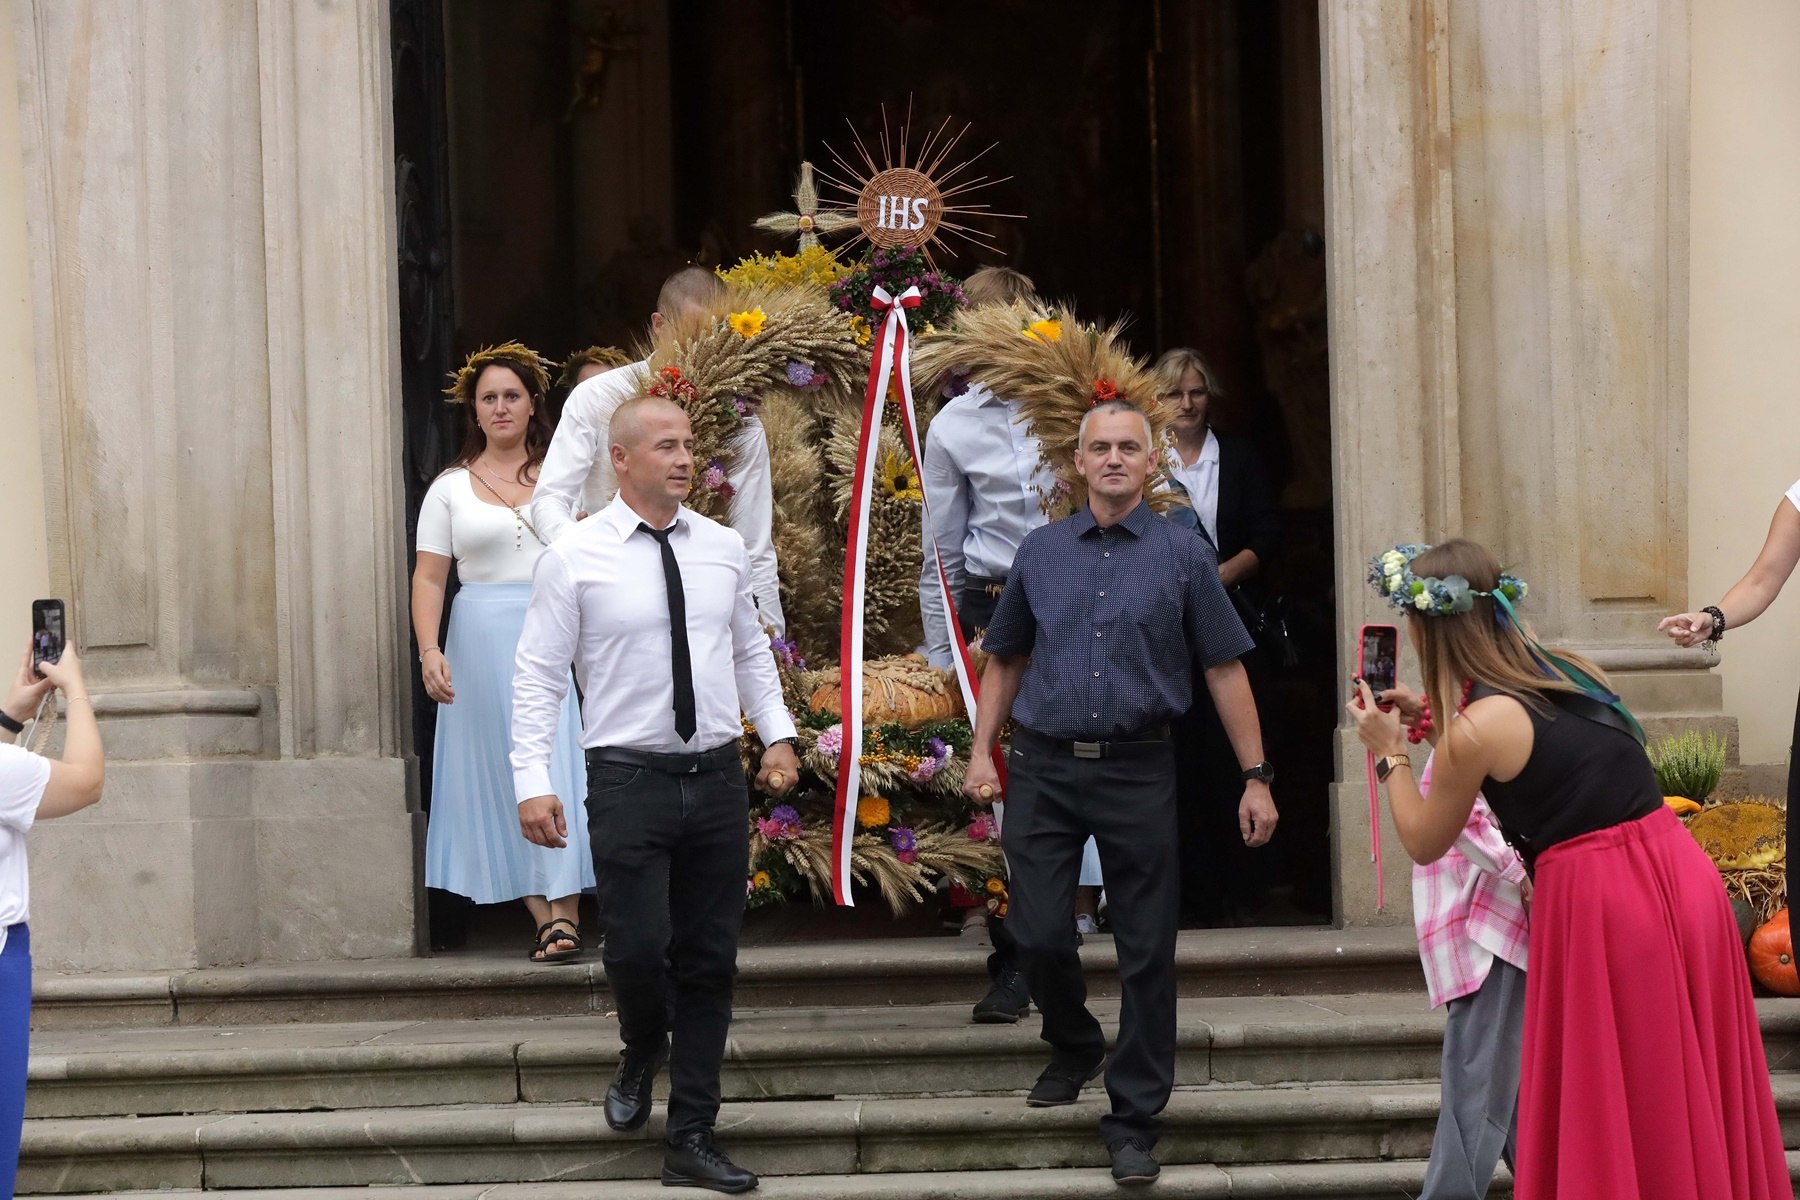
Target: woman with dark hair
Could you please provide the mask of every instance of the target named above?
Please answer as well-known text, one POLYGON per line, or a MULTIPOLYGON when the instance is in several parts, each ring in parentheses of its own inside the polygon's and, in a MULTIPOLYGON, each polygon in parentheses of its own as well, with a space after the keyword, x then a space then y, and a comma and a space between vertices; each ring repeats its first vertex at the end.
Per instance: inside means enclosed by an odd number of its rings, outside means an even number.
MULTIPOLYGON (((535 352, 515 342, 472 354, 445 393, 467 414, 465 439, 456 461, 430 486, 419 515, 411 607, 426 692, 440 705, 433 758, 433 791, 426 850, 426 884, 487 904, 522 898, 537 929, 530 956, 538 962, 567 962, 583 952, 577 919, 579 894, 595 882, 586 838, 572 838, 562 850, 537 846, 524 839, 516 814, 509 757, 514 657, 530 595, 533 566, 544 545, 529 516, 531 498, 551 434, 545 401, 549 382, 545 363, 535 352), (444 644, 438 645, 448 574, 454 560, 460 583, 444 644)), ((550 767, 560 795, 571 797, 570 827, 584 830, 585 773, 577 705, 571 688, 550 767)))
MULTIPOLYGON (((1249 438, 1219 434, 1212 428, 1217 404, 1225 396, 1209 363, 1195 348, 1179 348, 1166 351, 1155 365, 1159 396, 1170 414, 1172 440, 1165 465, 1171 479, 1184 490, 1200 529, 1216 551, 1222 581, 1240 611, 1263 604, 1262 575, 1274 554, 1282 533, 1272 491, 1258 451, 1249 438)), ((1262 901, 1262 864, 1243 842, 1236 812, 1245 781, 1207 689, 1196 687, 1194 706, 1176 722, 1183 908, 1185 916, 1212 924, 1235 924, 1249 921, 1262 901)), ((1268 700, 1270 667, 1259 649, 1242 658, 1260 708, 1268 700)), ((1262 728, 1273 728, 1264 716, 1262 728)))
POLYGON ((1484 547, 1460 538, 1435 547, 1399 546, 1373 560, 1370 583, 1401 612, 1423 671, 1435 751, 1429 801, 1416 782, 1402 720, 1420 720, 1425 704, 1404 686, 1375 697, 1362 679, 1349 709, 1361 740, 1375 755, 1399 839, 1416 863, 1432 864, 1454 845, 1480 792, 1534 875, 1514 1191, 1521 1200, 1595 1196, 1693 1200, 1768 1200, 1793 1194, 1741 943, 1719 874, 1663 800, 1636 724, 1593 663, 1539 646, 1513 608, 1527 590, 1484 547))

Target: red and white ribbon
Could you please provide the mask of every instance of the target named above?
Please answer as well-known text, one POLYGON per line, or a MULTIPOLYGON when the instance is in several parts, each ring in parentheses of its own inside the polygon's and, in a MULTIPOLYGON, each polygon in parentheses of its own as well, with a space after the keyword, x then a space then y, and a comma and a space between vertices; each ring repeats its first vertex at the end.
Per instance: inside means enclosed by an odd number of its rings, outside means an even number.
MULTIPOLYGON (((860 787, 860 754, 863 738, 864 581, 866 577, 868 521, 882 416, 891 381, 899 402, 901 423, 916 470, 920 471, 924 530, 931 531, 929 496, 924 492, 921 448, 910 377, 910 338, 904 311, 921 305, 919 288, 909 288, 897 298, 878 285, 873 292, 873 305, 885 314, 867 382, 849 515, 840 639, 841 748, 836 786, 833 828, 833 893, 837 905, 852 906, 851 857, 860 787)), ((934 536, 926 538, 953 642, 955 671, 971 725, 975 721, 977 688, 971 656, 958 624, 953 598, 934 536)))

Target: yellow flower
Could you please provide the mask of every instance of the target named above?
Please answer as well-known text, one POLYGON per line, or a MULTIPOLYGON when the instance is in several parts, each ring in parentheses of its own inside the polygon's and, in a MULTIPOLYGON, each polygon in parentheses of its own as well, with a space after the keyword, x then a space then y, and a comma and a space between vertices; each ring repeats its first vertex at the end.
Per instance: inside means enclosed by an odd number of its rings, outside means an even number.
POLYGON ((856 343, 859 347, 868 345, 872 339, 872 329, 868 321, 860 315, 851 316, 850 324, 856 343))
POLYGON ((986 882, 985 888, 988 893, 994 895, 1002 895, 1005 891, 1005 884, 1003 880, 998 877, 989 877, 986 882))
POLYGON ((857 823, 864 828, 876 828, 885 826, 889 823, 891 815, 890 806, 886 799, 878 795, 869 795, 859 799, 857 807, 857 823))
POLYGON ((759 870, 752 877, 752 885, 757 890, 761 890, 769 888, 773 882, 768 872, 759 870))
POLYGON ((889 497, 917 502, 923 501, 919 477, 909 458, 903 460, 896 452, 890 451, 884 457, 881 468, 880 479, 881 486, 889 497))
POLYGON ((1059 342, 1062 333, 1060 321, 1055 319, 1042 319, 1029 323, 1021 332, 1022 336, 1048 344, 1059 342))
POLYGON ((728 317, 729 326, 743 338, 749 339, 761 332, 766 321, 766 315, 759 307, 747 311, 731 313, 728 317))

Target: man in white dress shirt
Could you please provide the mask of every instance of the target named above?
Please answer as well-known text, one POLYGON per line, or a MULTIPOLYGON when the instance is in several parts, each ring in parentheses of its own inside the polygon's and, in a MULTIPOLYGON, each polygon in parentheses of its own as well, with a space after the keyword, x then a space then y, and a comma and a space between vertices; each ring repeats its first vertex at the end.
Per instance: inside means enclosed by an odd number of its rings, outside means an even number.
MULTIPOLYGON (((619 485, 609 455, 609 425, 615 410, 638 392, 648 372, 647 362, 641 361, 582 380, 570 392, 544 462, 531 504, 532 522, 546 539, 554 541, 575 526, 578 512, 599 513, 612 498, 619 485)), ((749 550, 755 600, 763 621, 778 634, 785 634, 785 620, 780 604, 776 558, 772 538, 772 490, 767 439, 759 420, 753 415, 745 419, 737 461, 729 480, 733 488, 728 514, 730 526, 742 536, 749 550)), ((675 272, 663 284, 651 322, 652 331, 660 331, 671 317, 707 312, 726 288, 710 269, 689 265, 675 272)))
POLYGON ((741 535, 682 506, 693 477, 692 433, 686 413, 666 399, 629 399, 610 416, 611 460, 620 489, 607 506, 552 543, 539 558, 516 661, 512 761, 522 830, 536 844, 560 847, 568 835, 561 800, 551 792, 548 762, 571 660, 583 690, 583 743, 587 755, 589 840, 594 853, 607 979, 617 1007, 624 1052, 603 1110, 611 1128, 638 1129, 648 1117, 654 1080, 666 1057, 671 1077, 663 1183, 735 1193, 757 1187, 756 1175, 736 1166, 713 1144, 748 859, 748 796, 739 757, 740 713, 747 713, 767 746, 756 783, 762 791, 781 796, 796 782, 795 730, 752 597, 750 563, 741 535))

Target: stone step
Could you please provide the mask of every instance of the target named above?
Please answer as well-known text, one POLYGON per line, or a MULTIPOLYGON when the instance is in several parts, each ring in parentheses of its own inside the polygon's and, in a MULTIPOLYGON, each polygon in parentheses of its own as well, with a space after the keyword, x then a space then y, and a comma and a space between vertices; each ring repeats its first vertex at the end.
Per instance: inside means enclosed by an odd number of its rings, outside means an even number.
MULTIPOLYGON (((617 1021, 597 1015, 558 1018, 52 1032, 35 1035, 28 1073, 28 1116, 54 1118, 522 1103, 598 1102, 617 1064, 617 1021)), ((726 1100, 1002 1093, 1027 1087, 1046 1061, 1035 1014, 1014 1026, 974 1026, 965 1004, 903 1008, 777 1009, 737 1013, 721 1081, 726 1100)), ((1417 995, 1365 994, 1348 996, 1190 998, 1179 1002, 1176 1083, 1181 1086, 1429 1080, 1437 1077, 1443 1017, 1417 995)), ((1767 999, 1758 1003, 1766 1051, 1774 1070, 1800 1062, 1800 1003, 1767 999)), ((1108 1030, 1117 1026, 1117 1001, 1098 1000, 1093 1008, 1108 1030)))
MULTIPOLYGON (((1085 1167, 1031 1170, 994 1170, 764 1177, 754 1195, 762 1200, 1019 1200, 1079 1200, 1116 1194, 1117 1188, 1104 1168, 1085 1167)), ((1160 1200, 1223 1200, 1228 1197, 1261 1200, 1385 1200, 1417 1194, 1426 1171, 1423 1160, 1231 1166, 1204 1164, 1165 1166, 1152 1194, 1160 1200)), ((667 1200, 671 1193, 654 1179, 603 1182, 428 1185, 407 1188, 404 1200, 667 1200)), ((232 1200, 371 1200, 370 1188, 316 1188, 250 1189, 231 1192, 232 1200)), ((153 1196, 160 1200, 199 1200, 219 1193, 193 1190, 75 1195, 66 1200, 120 1200, 132 1196, 153 1196)), ((1503 1166, 1487 1195, 1494 1200, 1511 1195, 1510 1177, 1503 1166)))
MULTIPOLYGON (((424 958, 194 969, 147 975, 40 973, 34 981, 34 1029, 98 1029, 168 1025, 231 1025, 504 1017, 570 1016, 608 1011, 611 999, 596 955, 575 964, 543 966, 515 956, 463 954, 424 958)), ((736 1002, 743 1008, 972 1003, 986 990, 985 951, 970 939, 949 937, 746 947, 741 953, 736 1002)), ((1176 952, 1181 994, 1188 996, 1343 994, 1358 992, 1418 992, 1424 986, 1410 926, 1377 929, 1290 928, 1183 932, 1176 952)), ((1081 952, 1093 995, 1117 995, 1116 957, 1110 937, 1091 937, 1081 952)))
MULTIPOLYGON (((175 1188, 251 1188, 647 1180, 660 1169, 661 1110, 637 1134, 613 1134, 592 1106, 509 1105, 221 1116, 33 1120, 24 1129, 18 1191, 53 1194, 175 1188)), ((1104 1093, 1095 1088, 1074 1106, 1032 1110, 1016 1097, 786 1101, 725 1105, 718 1123, 722 1142, 735 1158, 759 1174, 779 1176, 1062 1169, 1105 1165, 1096 1122, 1105 1109, 1104 1093)), ((1439 1101, 1435 1084, 1340 1084, 1285 1087, 1214 1087, 1176 1090, 1167 1109, 1159 1154, 1166 1163, 1226 1166, 1424 1157, 1429 1149, 1439 1101)), ((1773 1083, 1788 1146, 1800 1145, 1800 1076, 1782 1074, 1773 1083)))
MULTIPOLYGON (((595 1016, 532 1019, 50 1032, 36 1035, 29 1067, 28 1114, 34 1118, 509 1103, 598 1102, 615 1069, 619 1045, 615 1019, 595 1016)), ((974 1025, 965 1004, 902 1008, 778 1009, 737 1013, 722 1080, 726 1099, 783 1099, 1007 1092, 1027 1087, 1046 1061, 1035 1014, 1012 1026, 974 1025)), ((1346 996, 1191 998, 1179 1002, 1177 1081, 1180 1085, 1416 1080, 1436 1077, 1443 1019, 1418 995, 1371 994, 1346 996)), ((1117 1024, 1117 1001, 1098 1000, 1094 1011, 1110 1029, 1117 1024)))

